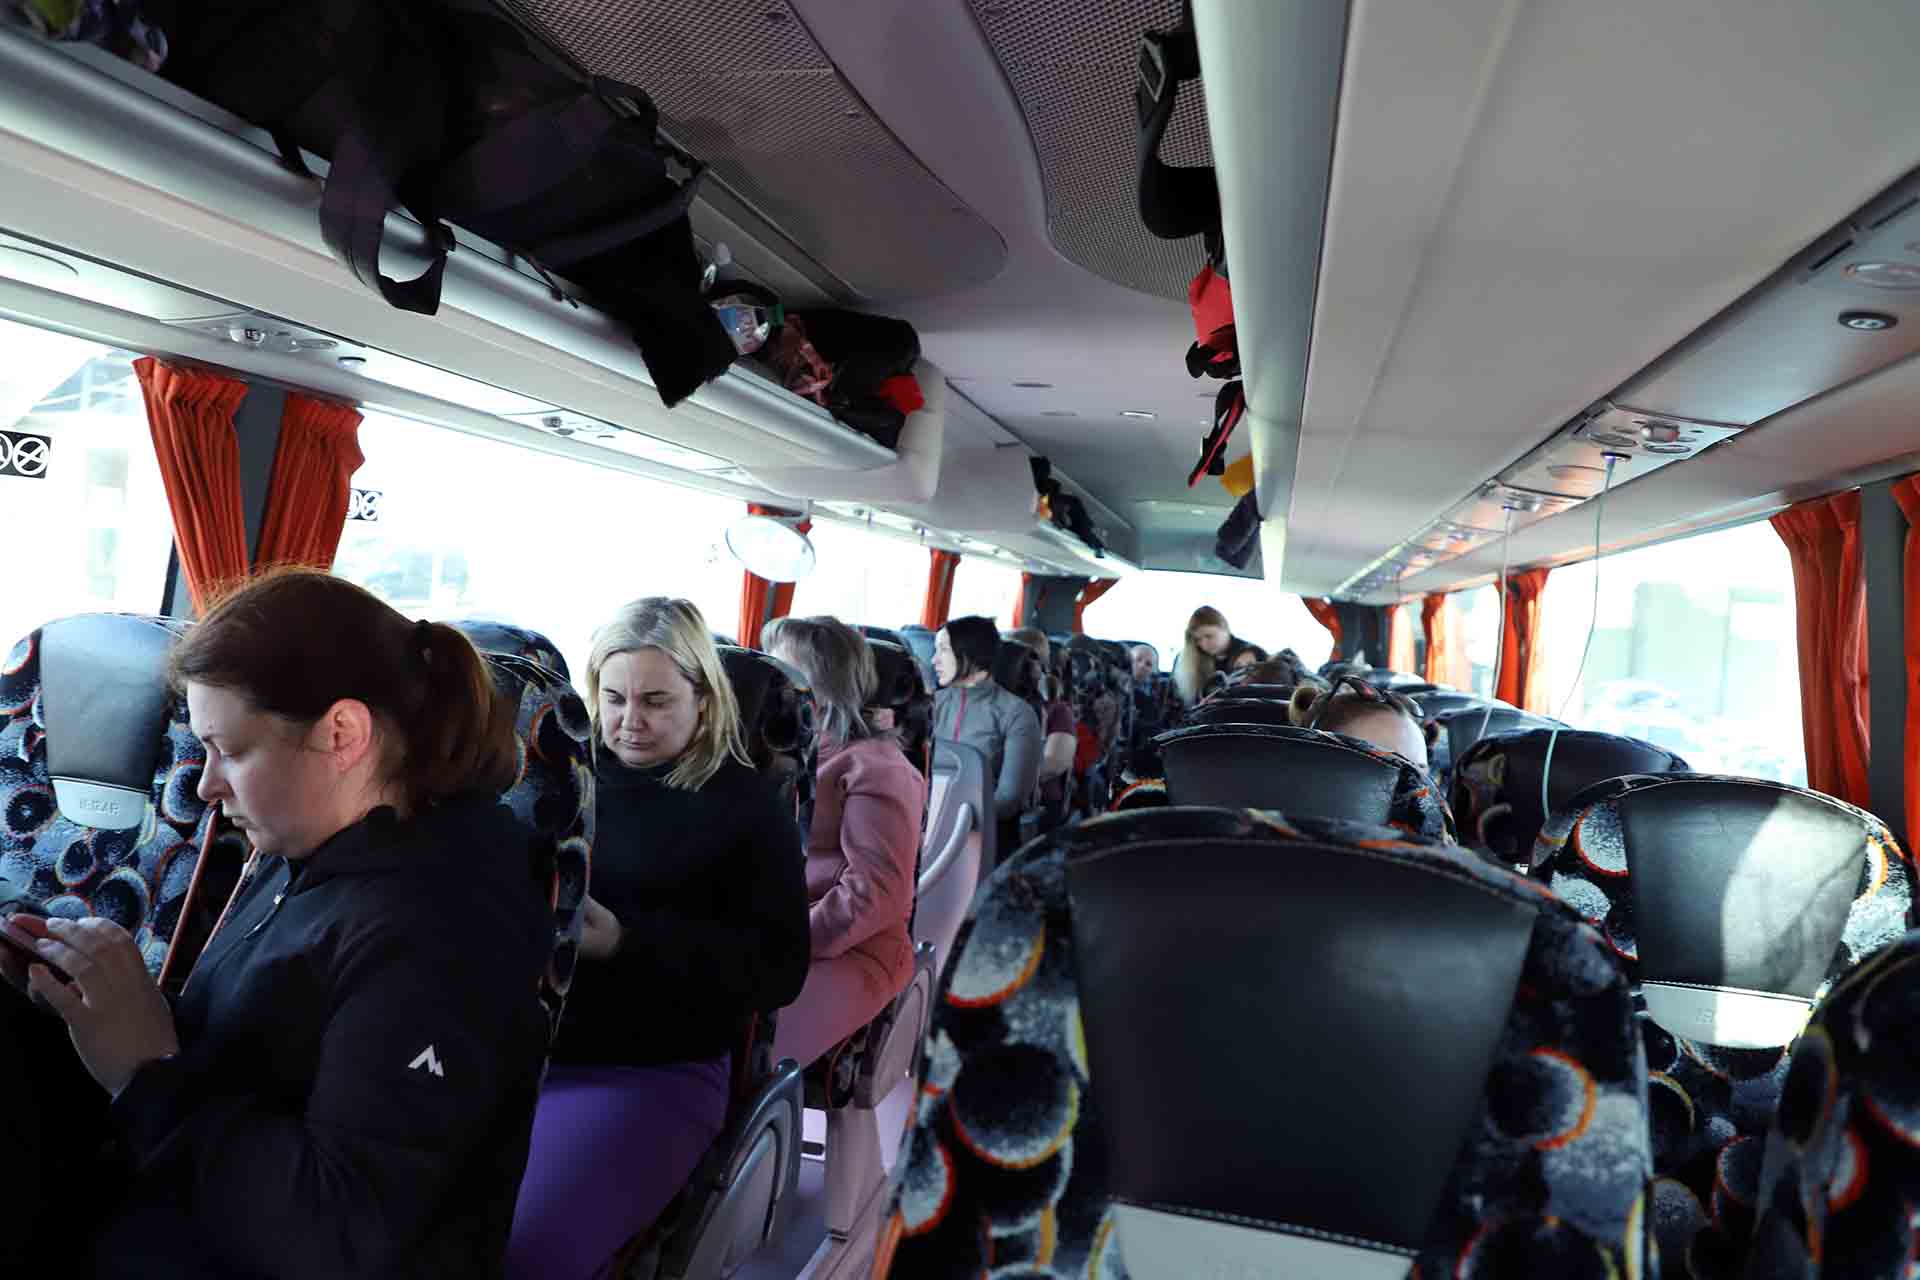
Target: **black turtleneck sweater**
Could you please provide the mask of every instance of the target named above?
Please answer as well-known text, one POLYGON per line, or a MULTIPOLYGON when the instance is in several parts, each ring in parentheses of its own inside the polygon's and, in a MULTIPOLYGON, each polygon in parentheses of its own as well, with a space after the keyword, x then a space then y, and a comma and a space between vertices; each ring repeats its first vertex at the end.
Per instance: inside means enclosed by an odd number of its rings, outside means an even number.
POLYGON ((731 759, 699 790, 679 790, 664 784, 671 765, 633 770, 598 752, 596 830, 590 891, 624 926, 622 948, 608 961, 580 959, 554 1055, 558 1063, 639 1066, 716 1058, 736 1049, 747 1015, 779 1009, 797 997, 808 971, 810 945, 803 851, 796 817, 767 780, 731 759))

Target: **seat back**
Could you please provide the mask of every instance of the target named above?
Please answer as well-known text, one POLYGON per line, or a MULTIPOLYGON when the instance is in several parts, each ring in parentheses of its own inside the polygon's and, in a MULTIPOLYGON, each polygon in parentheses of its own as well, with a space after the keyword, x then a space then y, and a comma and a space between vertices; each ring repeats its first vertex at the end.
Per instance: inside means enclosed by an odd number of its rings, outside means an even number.
POLYGON ((1427 718, 1432 719, 1462 708, 1471 707, 1484 707, 1490 703, 1497 706, 1508 705, 1473 693, 1454 690, 1437 689, 1432 691, 1414 693, 1409 695, 1427 718))
POLYGON ((1292 726, 1288 702, 1281 700, 1238 696, 1236 690, 1208 700, 1195 707, 1187 717, 1187 725, 1251 724, 1285 726, 1292 726))
POLYGON ((720 648, 720 657, 739 703, 748 755, 757 770, 774 780, 782 795, 791 798, 803 828, 810 820, 816 776, 816 712, 808 678, 798 668, 759 651, 734 646, 720 648))
POLYGON ((497 690, 515 709, 521 766, 515 781, 502 795, 503 802, 551 849, 554 946, 539 992, 553 1032, 557 1032, 577 960, 583 920, 582 905, 589 890, 596 819, 590 719, 584 701, 562 674, 522 657, 482 649, 497 690))
POLYGON ((1551 728, 1557 721, 1504 705, 1489 706, 1484 702, 1428 715, 1439 725, 1437 734, 1430 735, 1429 766, 1434 778, 1444 787, 1450 786, 1452 766, 1484 737, 1518 732, 1541 727, 1551 728))
POLYGON ((1550 821, 1537 840, 1535 875, 1603 930, 1643 993, 1656 1170, 1666 1181, 1662 1251, 1685 1257, 1689 1249, 1735 1259, 1750 1238, 1764 1134, 1791 1066, 1788 1047, 1817 999, 1865 955, 1903 935, 1912 911, 1912 871, 1905 856, 1873 815, 1819 793, 1767 781, 1688 774, 1616 778, 1585 790, 1550 821))
POLYGON ((167 654, 185 625, 173 620, 120 614, 81 614, 49 622, 13 646, 0 672, 0 875, 58 916, 110 918, 130 932, 157 979, 178 936, 182 949, 177 978, 196 955, 238 877, 243 844, 237 842, 220 857, 202 857, 215 837, 216 811, 197 796, 206 753, 188 726, 185 701, 166 684, 167 654))
POLYGON ((1235 699, 1286 702, 1291 700, 1296 686, 1283 684, 1243 683, 1232 685, 1228 694, 1224 695, 1235 699))
POLYGON ((460 630, 484 653, 495 653, 521 657, 556 674, 564 681, 570 681, 571 677, 565 658, 554 643, 541 633, 506 623, 489 620, 457 620, 449 624, 460 630))
POLYGON ((1410 840, 1392 829, 1244 811, 1171 809, 1097 818, 1023 850, 989 880, 944 979, 919 1109, 875 1275, 976 1274, 1010 1259, 1046 1258, 1046 1274, 1100 1276, 1351 1276, 1637 1274, 1648 1263, 1642 1198, 1651 1170, 1630 990, 1602 939, 1573 913, 1518 877, 1446 845, 1410 840))
POLYGON ((1594 731, 1535 729, 1484 737, 1454 762, 1448 798, 1463 842, 1489 853, 1495 860, 1508 865, 1529 864, 1537 835, 1548 817, 1542 806, 1542 775, 1551 764, 1547 790, 1549 810, 1561 808, 1588 786, 1618 776, 1689 771, 1688 763, 1672 752, 1634 738, 1594 731))
POLYGON ((894 713, 895 729, 903 751, 924 776, 931 770, 933 696, 931 687, 924 679, 918 663, 904 646, 878 639, 869 639, 869 647, 875 659, 878 681, 875 705, 886 707, 894 713))
POLYGON ((935 743, 927 822, 924 836, 913 923, 914 941, 934 944, 937 963, 943 968, 950 955, 954 938, 980 884, 997 857, 995 823, 992 818, 992 792, 985 758, 976 748, 945 740, 935 743))
POLYGON ((1793 1049, 1792 1063, 1765 1147, 1748 1275, 1813 1279, 1900 1275, 1911 1268, 1914 1230, 1910 1206, 1920 1203, 1920 1147, 1910 1100, 1920 1086, 1920 1053, 1913 1010, 1920 1006, 1920 932, 1909 932, 1899 942, 1872 956, 1845 977, 1820 1004, 1793 1049))
POLYGON ((1174 806, 1207 805, 1277 809, 1294 815, 1336 818, 1402 827, 1415 834, 1435 838, 1450 836, 1444 806, 1425 774, 1413 763, 1364 741, 1340 734, 1288 726, 1244 724, 1202 724, 1173 731, 1156 739, 1165 760, 1167 800, 1174 806))

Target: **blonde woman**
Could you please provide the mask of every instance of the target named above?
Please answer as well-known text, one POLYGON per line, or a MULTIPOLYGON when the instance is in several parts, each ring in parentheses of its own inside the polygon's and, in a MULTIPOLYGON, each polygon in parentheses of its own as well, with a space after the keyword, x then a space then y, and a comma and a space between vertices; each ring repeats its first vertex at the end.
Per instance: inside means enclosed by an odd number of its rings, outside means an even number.
POLYGON ((653 597, 625 605, 595 638, 585 679, 595 730, 597 832, 580 961, 540 1102, 509 1252, 509 1276, 581 1280, 599 1273, 621 1245, 653 1223, 725 1125, 731 1053, 749 1016, 781 1008, 800 992, 809 960, 808 904, 797 821, 770 784, 746 763, 739 709, 703 616, 686 600, 653 597))
POLYGON ((890 735, 879 733, 864 710, 877 691, 878 675, 872 651, 861 634, 831 617, 769 621, 761 636, 766 650, 809 676, 819 713, 820 745, 816 797, 807 844, 806 872, 813 960, 801 996, 780 1016, 774 1056, 809 1064, 880 1013, 905 985, 913 973, 914 949, 909 929, 927 784, 890 735))
POLYGON ((1249 646, 1234 636, 1224 614, 1210 606, 1202 606, 1193 612, 1186 627, 1184 647, 1176 662, 1173 674, 1177 690, 1187 706, 1196 703, 1206 694, 1216 672, 1231 670, 1235 659, 1249 646))

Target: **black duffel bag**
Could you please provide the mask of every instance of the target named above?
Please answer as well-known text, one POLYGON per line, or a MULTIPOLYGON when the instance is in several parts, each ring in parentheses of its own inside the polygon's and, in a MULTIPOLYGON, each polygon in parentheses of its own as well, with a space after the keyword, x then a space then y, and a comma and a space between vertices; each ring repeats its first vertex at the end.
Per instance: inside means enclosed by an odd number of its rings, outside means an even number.
POLYGON ((172 40, 167 78, 271 132, 287 163, 304 172, 301 148, 329 159, 320 208, 321 229, 328 246, 360 281, 403 310, 434 314, 455 224, 574 282, 633 335, 663 400, 670 406, 728 367, 737 353, 700 293, 702 270, 687 217, 699 166, 658 139, 656 108, 641 88, 586 78, 482 0, 207 0, 179 6, 168 27, 172 40), (379 255, 387 210, 402 206, 427 230, 432 251, 428 270, 408 281, 381 275, 379 255))

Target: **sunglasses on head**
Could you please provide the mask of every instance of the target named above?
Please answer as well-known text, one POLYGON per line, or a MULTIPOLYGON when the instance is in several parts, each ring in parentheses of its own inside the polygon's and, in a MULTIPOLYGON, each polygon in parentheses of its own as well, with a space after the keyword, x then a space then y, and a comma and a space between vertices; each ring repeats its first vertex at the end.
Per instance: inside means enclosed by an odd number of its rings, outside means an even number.
POLYGON ((1376 686, 1359 675, 1344 674, 1333 679, 1330 689, 1316 700, 1306 727, 1318 728, 1343 690, 1349 690, 1368 703, 1396 710, 1409 716, 1418 724, 1424 722, 1424 715, 1416 704, 1405 696, 1376 686))

